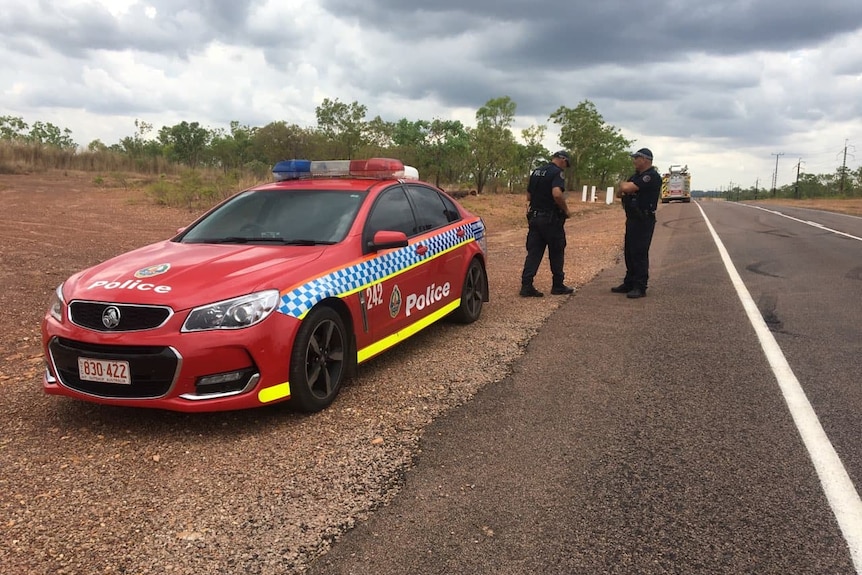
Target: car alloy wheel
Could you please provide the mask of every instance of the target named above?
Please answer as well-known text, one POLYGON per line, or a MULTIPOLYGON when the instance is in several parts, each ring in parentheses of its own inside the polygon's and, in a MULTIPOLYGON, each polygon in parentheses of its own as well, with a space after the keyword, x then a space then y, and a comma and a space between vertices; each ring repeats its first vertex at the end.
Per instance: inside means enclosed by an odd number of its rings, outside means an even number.
POLYGON ((453 313, 453 318, 457 321, 464 324, 475 322, 480 317, 484 302, 486 298, 486 292, 487 280, 484 268, 478 260, 474 259, 471 263, 466 273, 462 289, 460 307, 453 313))
POLYGON ((292 354, 290 371, 291 403, 301 411, 314 412, 323 409, 332 403, 339 391, 345 374, 346 356, 348 349, 348 341, 343 321, 337 312, 327 307, 319 307, 312 310, 303 321, 297 336, 292 354))

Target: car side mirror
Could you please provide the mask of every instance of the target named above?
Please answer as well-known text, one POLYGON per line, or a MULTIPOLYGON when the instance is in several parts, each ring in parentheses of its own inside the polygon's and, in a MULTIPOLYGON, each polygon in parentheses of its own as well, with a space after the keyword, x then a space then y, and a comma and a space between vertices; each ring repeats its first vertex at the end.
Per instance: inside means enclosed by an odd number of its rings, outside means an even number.
POLYGON ((396 231, 383 230, 375 233, 373 239, 370 243, 369 247, 375 251, 394 248, 405 247, 408 245, 408 240, 406 235, 404 232, 396 231))

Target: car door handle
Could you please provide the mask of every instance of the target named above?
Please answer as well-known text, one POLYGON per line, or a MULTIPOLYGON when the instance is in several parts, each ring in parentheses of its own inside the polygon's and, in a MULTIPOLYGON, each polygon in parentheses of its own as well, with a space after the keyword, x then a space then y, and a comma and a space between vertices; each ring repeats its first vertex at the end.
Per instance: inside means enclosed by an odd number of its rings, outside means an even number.
POLYGON ((456 234, 459 238, 463 238, 466 234, 465 230, 462 228, 458 228, 456 232, 456 234))
POLYGON ((420 244, 421 245, 418 245, 416 249, 416 253, 421 256, 424 256, 428 251, 428 247, 424 245, 420 244))

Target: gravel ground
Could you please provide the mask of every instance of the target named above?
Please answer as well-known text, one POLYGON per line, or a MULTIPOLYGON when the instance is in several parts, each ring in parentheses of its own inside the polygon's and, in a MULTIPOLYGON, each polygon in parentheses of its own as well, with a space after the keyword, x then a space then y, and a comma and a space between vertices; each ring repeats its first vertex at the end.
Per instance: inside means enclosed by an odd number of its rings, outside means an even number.
MULTIPOLYGON (((523 197, 489 196, 465 198, 465 203, 486 219, 489 229, 491 300, 478 323, 467 326, 443 323, 431 327, 400 346, 364 365, 330 409, 315 415, 301 415, 282 405, 240 412, 189 415, 158 411, 111 408, 42 395, 41 388, 42 359, 37 328, 53 288, 69 274, 113 255, 168 236, 194 216, 187 211, 157 207, 148 202, 132 178, 115 178, 129 187, 109 188, 92 174, 60 173, 22 176, 0 175, 0 200, 8 215, 0 228, 0 342, 0 404, 4 416, 0 420, 0 562, 4 574, 188 574, 215 573, 272 574, 303 573, 310 560, 324 553, 336 538, 397 494, 409 469, 421 459, 423 429, 436 417, 471 398, 481 387, 503 380, 533 334, 565 298, 519 299, 517 292, 524 253, 523 197)), ((619 260, 623 222, 620 207, 581 203, 573 196, 569 201, 578 214, 568 223, 567 271, 569 283, 579 286, 619 260)), ((546 259, 536 283, 540 290, 550 285, 546 259)))
MULTIPOLYGON (((128 189, 96 186, 93 173, 60 173, 43 175, 0 176, 0 199, 9 215, 0 229, 0 319, 3 325, 0 382, 3 417, 0 421, 0 566, 9 574, 174 573, 178 574, 223 573, 272 574, 300 573, 341 534, 397 494, 407 472, 421 457, 421 435, 428 422, 469 399, 481 388, 503 379, 543 320, 567 298, 521 299, 517 295, 524 252, 523 198, 511 196, 468 198, 464 202, 486 218, 489 228, 491 300, 478 323, 466 326, 441 322, 361 367, 359 376, 350 382, 330 409, 315 415, 301 415, 282 405, 240 412, 195 415, 105 407, 44 395, 41 390, 42 359, 37 328, 53 288, 71 273, 120 252, 166 237, 194 216, 187 211, 152 206, 133 182, 128 189)), ((578 214, 568 223, 567 271, 569 284, 582 285, 604 268, 618 263, 623 219, 618 206, 583 204, 574 196, 569 201, 578 214)), ((536 283, 540 289, 551 287, 546 259, 536 283)))

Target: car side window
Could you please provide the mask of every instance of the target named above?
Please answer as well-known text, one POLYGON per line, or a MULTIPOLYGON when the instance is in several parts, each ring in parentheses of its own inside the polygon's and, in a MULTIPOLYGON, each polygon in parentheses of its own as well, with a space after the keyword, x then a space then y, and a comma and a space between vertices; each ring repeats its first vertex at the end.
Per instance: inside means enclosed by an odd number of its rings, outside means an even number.
POLYGON ((371 240, 376 232, 381 230, 402 231, 409 237, 416 235, 419 231, 412 208, 405 192, 401 186, 397 186, 382 192, 375 202, 367 220, 365 233, 366 243, 371 240))
POLYGON ((408 189, 408 193, 417 211, 420 230, 425 231, 444 226, 460 218, 460 214, 454 204, 447 198, 435 190, 424 186, 410 185, 408 189))

